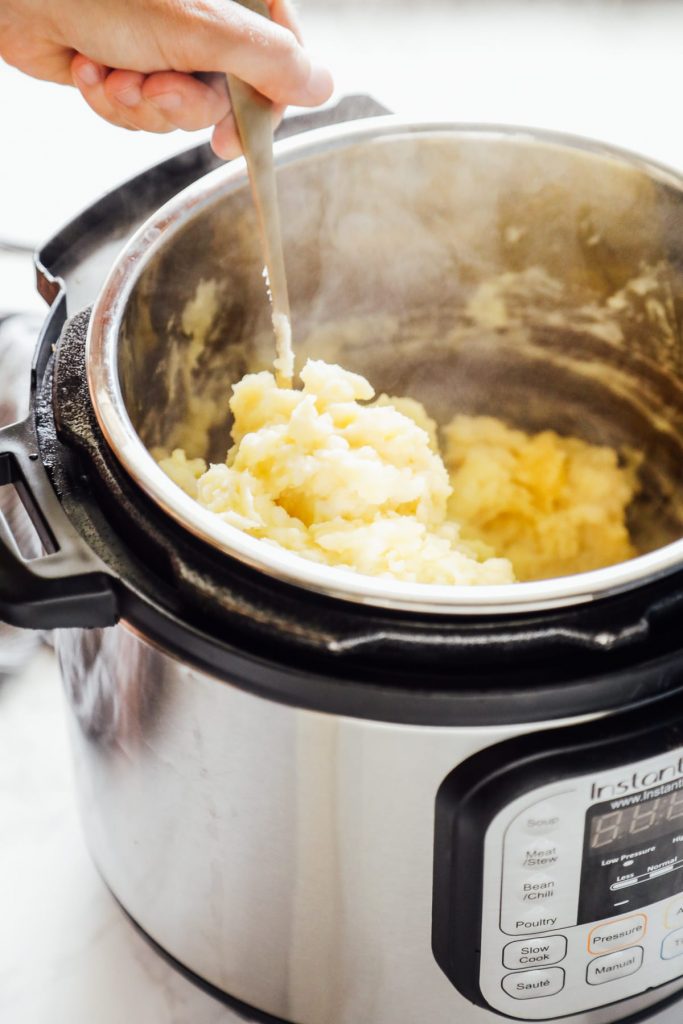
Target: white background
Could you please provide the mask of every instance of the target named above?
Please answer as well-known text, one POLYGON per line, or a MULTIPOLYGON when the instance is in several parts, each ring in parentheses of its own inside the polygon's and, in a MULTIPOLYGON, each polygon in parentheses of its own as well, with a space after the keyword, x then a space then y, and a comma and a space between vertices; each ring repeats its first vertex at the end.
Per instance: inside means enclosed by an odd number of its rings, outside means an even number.
MULTIPOLYGON (((510 122, 577 132, 632 148, 683 169, 683 127, 680 114, 683 85, 683 3, 629 0, 618 2, 466 2, 309 0, 301 6, 309 47, 334 70, 339 94, 366 91, 402 115, 468 121, 510 122)), ((78 827, 57 675, 50 656, 45 651, 31 662, 23 676, 0 684, 0 1022, 12 1024, 228 1024, 233 1015, 180 979, 139 940, 106 892, 88 858, 78 827)), ((98 194, 165 156, 193 143, 183 135, 147 137, 118 130, 98 121, 71 89, 38 83, 0 65, 0 238, 37 244, 98 194)), ((0 311, 42 308, 34 292, 30 259, 0 254, 0 311)), ((656 1024, 681 1024, 679 1007, 656 1024)))

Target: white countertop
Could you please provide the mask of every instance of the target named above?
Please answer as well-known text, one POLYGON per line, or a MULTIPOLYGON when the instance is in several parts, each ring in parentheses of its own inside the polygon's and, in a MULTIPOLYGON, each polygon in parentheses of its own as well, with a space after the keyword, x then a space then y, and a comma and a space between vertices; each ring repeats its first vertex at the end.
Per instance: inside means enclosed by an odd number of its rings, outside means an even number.
MULTIPOLYGON (((457 2, 400 4, 385 0, 350 3, 308 0, 303 9, 309 44, 335 68, 339 93, 368 92, 403 115, 544 126, 603 138, 683 169, 683 130, 678 116, 683 62, 683 4, 653 0, 622 2, 457 2)), ((147 947, 118 909, 91 865, 78 825, 57 671, 51 653, 42 649, 21 676, 0 683, 0 1022, 11 1024, 226 1024, 238 1018, 181 978, 147 947)), ((0 65, 0 237, 37 243, 101 192, 144 167, 192 143, 186 135, 147 137, 122 132, 96 120, 71 90, 33 82, 0 65)), ((29 259, 0 254, 0 313, 12 309, 40 310, 29 259)), ((656 1024, 681 1024, 679 1007, 656 1024)))

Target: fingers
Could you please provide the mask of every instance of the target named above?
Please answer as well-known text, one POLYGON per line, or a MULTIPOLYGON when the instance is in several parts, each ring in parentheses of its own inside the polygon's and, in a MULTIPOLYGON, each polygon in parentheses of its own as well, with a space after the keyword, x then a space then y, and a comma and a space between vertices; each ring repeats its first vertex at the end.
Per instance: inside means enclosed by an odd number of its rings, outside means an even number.
POLYGON ((128 128, 160 133, 168 132, 178 128, 189 131, 210 127, 224 120, 230 114, 230 105, 225 76, 220 74, 203 76, 203 80, 179 72, 160 72, 146 76, 141 73, 127 70, 109 70, 79 55, 72 60, 73 79, 89 106, 110 123, 128 128))
POLYGON ((111 107, 120 119, 137 129, 149 132, 162 133, 174 130, 175 125, 168 120, 163 111, 154 106, 143 97, 143 85, 146 77, 141 73, 127 70, 112 70, 107 76, 103 84, 104 93, 111 107))
POLYGON ((171 65, 184 70, 200 69, 234 74, 277 104, 315 106, 327 100, 334 89, 330 72, 315 63, 297 39, 295 17, 287 0, 272 0, 273 12, 289 26, 263 17, 240 5, 213 0, 199 5, 188 5, 180 11, 181 22, 164 52, 171 65))
POLYGON ((161 114, 172 125, 183 130, 192 131, 210 127, 220 122, 230 114, 230 104, 225 75, 219 74, 203 76, 203 80, 178 72, 159 72, 148 76, 142 87, 142 95, 144 100, 161 114))
POLYGON ((76 55, 71 62, 71 70, 74 83, 89 106, 102 118, 117 126, 133 129, 134 125, 123 117, 120 114, 110 101, 105 92, 105 83, 108 70, 101 65, 95 63, 80 55, 76 55))

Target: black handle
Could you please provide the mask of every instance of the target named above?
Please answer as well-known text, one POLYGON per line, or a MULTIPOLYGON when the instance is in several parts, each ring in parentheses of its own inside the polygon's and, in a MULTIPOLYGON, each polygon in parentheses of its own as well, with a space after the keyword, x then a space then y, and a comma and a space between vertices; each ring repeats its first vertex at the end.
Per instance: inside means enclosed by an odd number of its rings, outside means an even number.
POLYGON ((0 512, 0 620, 15 626, 39 629, 70 627, 101 627, 115 624, 117 620, 116 596, 113 587, 113 580, 67 519, 40 460, 37 439, 29 420, 0 429, 0 486, 13 485, 31 519, 46 552, 42 557, 27 561, 22 558, 5 518, 0 512))

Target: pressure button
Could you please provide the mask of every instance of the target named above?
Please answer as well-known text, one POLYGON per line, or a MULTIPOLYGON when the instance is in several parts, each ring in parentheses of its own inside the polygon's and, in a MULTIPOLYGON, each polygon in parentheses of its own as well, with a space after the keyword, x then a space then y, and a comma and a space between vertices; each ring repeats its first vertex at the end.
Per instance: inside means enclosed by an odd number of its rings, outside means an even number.
POLYGON ((640 941, 644 937, 647 927, 647 919, 644 913, 608 923, 594 928, 589 935, 588 949, 591 954, 600 954, 615 951, 632 945, 640 941))
POLYGON ((502 979, 502 987, 507 994, 516 999, 530 999, 551 996, 557 994, 563 989, 565 982, 565 971, 558 967, 551 967, 547 969, 529 970, 507 975, 502 979))

